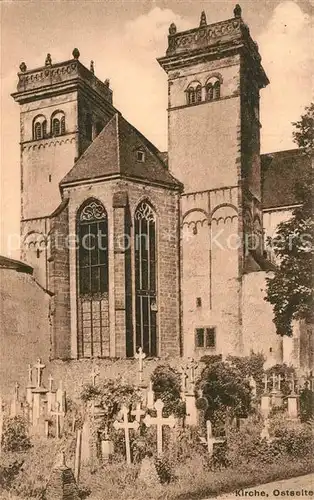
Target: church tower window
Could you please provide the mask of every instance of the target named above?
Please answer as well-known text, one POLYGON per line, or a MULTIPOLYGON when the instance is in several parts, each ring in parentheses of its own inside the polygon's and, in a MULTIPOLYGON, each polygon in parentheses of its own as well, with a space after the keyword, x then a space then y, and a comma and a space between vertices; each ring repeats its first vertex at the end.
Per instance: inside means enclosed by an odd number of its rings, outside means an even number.
POLYGON ((83 357, 101 357, 107 354, 107 344, 109 323, 108 314, 108 223, 107 212, 101 202, 95 199, 89 199, 79 210, 77 223, 78 243, 78 294, 79 298, 78 302, 79 324, 79 354, 83 357))
POLYGON ((33 140, 40 140, 45 138, 47 134, 47 123, 46 118, 42 115, 40 115, 35 118, 33 122, 33 140))
POLYGON ((220 99, 221 89, 221 83, 218 77, 212 77, 207 81, 206 86, 206 99, 207 101, 211 101, 220 99))
POLYGON ((59 136, 65 134, 65 116, 63 112, 59 111, 58 111, 52 115, 51 122, 51 135, 54 136, 59 136))
POLYGON ((189 105, 193 105, 202 101, 202 88, 200 83, 198 82, 191 82, 189 86, 186 92, 187 92, 187 102, 189 105))
POLYGON ((157 271, 156 252, 156 214, 152 207, 148 201, 142 201, 138 206, 135 212, 134 222, 135 242, 135 276, 136 298, 136 348, 141 347, 150 356, 157 356, 157 301, 156 278, 157 271))

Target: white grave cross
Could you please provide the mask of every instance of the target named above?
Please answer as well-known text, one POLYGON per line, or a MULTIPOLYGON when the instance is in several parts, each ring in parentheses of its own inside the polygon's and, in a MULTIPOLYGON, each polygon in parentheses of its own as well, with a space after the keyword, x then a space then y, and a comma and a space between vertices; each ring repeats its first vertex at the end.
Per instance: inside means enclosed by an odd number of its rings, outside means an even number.
POLYGON ((55 410, 50 413, 56 417, 56 438, 59 439, 60 437, 60 417, 62 417, 64 416, 64 412, 60 410, 60 404, 58 401, 55 406, 55 410))
POLYGON ((139 347, 138 352, 135 353, 135 358, 138 359, 139 363, 139 383, 142 384, 143 366, 143 361, 146 357, 146 355, 143 351, 142 347, 139 347))
POLYGON ((164 426, 166 425, 172 428, 176 425, 176 418, 172 415, 167 418, 163 418, 162 415, 164 404, 159 398, 155 403, 154 407, 155 407, 157 413, 157 417, 152 417, 147 414, 143 421, 148 428, 152 425, 156 425, 157 429, 157 454, 159 457, 162 455, 163 447, 163 435, 162 431, 164 426))
POLYGON ((134 416, 136 421, 140 423, 141 419, 141 417, 145 415, 146 412, 145 411, 141 409, 141 403, 137 403, 136 408, 136 409, 131 411, 131 415, 134 416))
POLYGON ((125 433, 126 458, 128 464, 131 464, 131 458, 130 441, 129 430, 132 429, 137 430, 139 426, 139 425, 138 421, 130 422, 128 420, 128 409, 124 406, 122 406, 121 411, 123 417, 123 421, 121 422, 120 422, 116 420, 113 424, 113 425, 116 430, 120 430, 123 429, 125 433))
POLYGON ((37 362, 38 363, 34 365, 34 367, 37 371, 37 387, 41 387, 42 379, 42 372, 45 367, 46 366, 42 363, 40 358, 38 358, 37 362))

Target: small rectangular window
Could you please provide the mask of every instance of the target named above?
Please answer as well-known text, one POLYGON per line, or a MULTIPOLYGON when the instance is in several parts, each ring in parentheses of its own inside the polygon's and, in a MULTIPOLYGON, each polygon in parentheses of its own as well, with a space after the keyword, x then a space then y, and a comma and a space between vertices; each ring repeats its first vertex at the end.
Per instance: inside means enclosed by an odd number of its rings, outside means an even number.
POLYGON ((138 150, 136 154, 137 158, 137 161, 142 162, 146 161, 145 160, 145 155, 144 151, 138 150))
POLYGON ((195 344, 196 348, 211 349, 215 348, 216 346, 216 328, 214 327, 205 327, 201 328, 197 328, 195 331, 195 344))

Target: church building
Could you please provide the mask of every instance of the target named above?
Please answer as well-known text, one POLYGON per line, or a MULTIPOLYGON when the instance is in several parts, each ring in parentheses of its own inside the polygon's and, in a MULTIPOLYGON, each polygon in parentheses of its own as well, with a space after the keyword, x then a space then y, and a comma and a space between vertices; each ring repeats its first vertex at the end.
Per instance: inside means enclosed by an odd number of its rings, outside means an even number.
POLYGON ((88 69, 80 62, 78 49, 74 49, 71 60, 53 63, 48 53, 44 67, 29 70, 24 62, 19 67, 17 91, 11 95, 20 107, 21 184, 21 259, 26 265, 0 262, 14 273, 27 273, 28 287, 39 287, 45 309, 38 309, 47 320, 47 328, 38 323, 38 334, 47 337, 51 359, 112 358, 132 358, 140 346, 150 358, 200 357, 210 354, 226 356, 262 352, 276 362, 287 361, 305 369, 314 363, 305 325, 296 325, 294 339, 283 339, 276 334, 271 305, 265 301, 265 278, 274 268, 273 258, 265 245, 265 236, 274 234, 279 222, 288 219, 297 203, 293 190, 295 179, 310 166, 298 150, 260 155, 260 98, 269 81, 263 68, 258 47, 242 17, 241 7, 237 5, 230 19, 208 25, 204 11, 196 28, 181 33, 173 23, 169 28, 167 52, 157 60, 168 79, 168 152, 161 152, 129 122, 115 106, 109 80, 102 81, 95 76, 93 65, 88 69))

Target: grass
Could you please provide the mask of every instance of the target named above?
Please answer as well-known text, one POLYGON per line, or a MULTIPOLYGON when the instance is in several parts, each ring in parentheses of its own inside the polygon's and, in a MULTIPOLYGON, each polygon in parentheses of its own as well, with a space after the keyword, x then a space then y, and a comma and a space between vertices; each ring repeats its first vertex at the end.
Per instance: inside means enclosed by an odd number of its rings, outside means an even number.
POLYGON ((220 495, 224 493, 229 493, 237 489, 252 487, 272 481, 286 479, 314 472, 314 461, 309 459, 294 461, 288 459, 282 460, 276 464, 271 464, 266 467, 262 464, 247 465, 240 468, 212 471, 202 468, 199 460, 196 458, 177 469, 177 480, 169 485, 150 488, 136 482, 137 466, 128 467, 124 464, 112 465, 97 471, 91 476, 86 469, 82 471, 81 485, 92 490, 89 500, 147 500, 199 500, 220 495))

